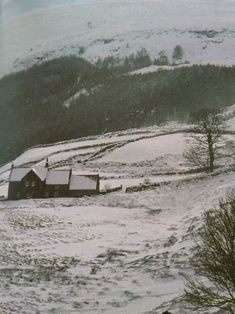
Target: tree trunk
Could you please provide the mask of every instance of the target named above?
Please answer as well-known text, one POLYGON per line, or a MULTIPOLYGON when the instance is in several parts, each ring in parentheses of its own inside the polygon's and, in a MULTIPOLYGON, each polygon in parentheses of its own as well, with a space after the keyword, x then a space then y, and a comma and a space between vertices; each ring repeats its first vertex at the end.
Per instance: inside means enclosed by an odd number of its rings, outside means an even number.
POLYGON ((208 134, 208 145, 209 161, 209 171, 212 172, 213 172, 214 168, 214 151, 213 142, 211 136, 211 134, 208 134))

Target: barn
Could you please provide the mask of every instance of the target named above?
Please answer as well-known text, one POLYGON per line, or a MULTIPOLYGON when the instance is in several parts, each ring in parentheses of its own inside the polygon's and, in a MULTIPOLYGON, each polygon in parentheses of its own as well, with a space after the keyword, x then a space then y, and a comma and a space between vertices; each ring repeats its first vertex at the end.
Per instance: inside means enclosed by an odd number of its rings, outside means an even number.
POLYGON ((87 195, 95 195, 100 193, 100 179, 99 174, 74 174, 72 169, 61 170, 51 169, 48 168, 48 163, 44 166, 39 166, 31 168, 17 167, 12 167, 9 181, 8 194, 8 199, 11 200, 23 199, 38 198, 73 197, 81 197, 87 195))

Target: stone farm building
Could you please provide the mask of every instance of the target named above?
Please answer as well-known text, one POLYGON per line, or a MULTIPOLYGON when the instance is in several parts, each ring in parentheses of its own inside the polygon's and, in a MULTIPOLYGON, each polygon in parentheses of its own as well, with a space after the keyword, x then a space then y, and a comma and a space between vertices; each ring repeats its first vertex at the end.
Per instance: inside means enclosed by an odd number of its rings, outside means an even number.
POLYGON ((73 174, 72 169, 64 170, 58 170, 48 169, 48 165, 46 162, 46 166, 40 166, 29 168, 12 167, 10 176, 8 194, 8 199, 13 200, 31 198, 41 198, 64 197, 80 197, 86 195, 92 195, 99 194, 100 189, 99 176, 98 174, 73 174))

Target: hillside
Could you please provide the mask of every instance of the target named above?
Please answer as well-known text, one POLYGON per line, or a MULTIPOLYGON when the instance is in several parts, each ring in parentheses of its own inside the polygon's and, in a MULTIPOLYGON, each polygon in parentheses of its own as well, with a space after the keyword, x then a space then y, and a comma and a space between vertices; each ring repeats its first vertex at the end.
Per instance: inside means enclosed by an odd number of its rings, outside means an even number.
POLYGON ((3 118, 0 125, 0 163, 3 163, 15 157, 30 146, 75 138, 131 128, 159 124, 172 120, 186 121, 192 112, 204 107, 222 107, 232 105, 235 101, 235 67, 202 66, 182 67, 171 70, 162 70, 142 75, 133 75, 133 71, 151 64, 151 58, 144 51, 125 59, 124 63, 118 64, 119 59, 107 58, 94 64, 90 63, 84 59, 73 56, 55 59, 20 72, 6 76, 0 80, 0 114, 3 118))
MULTIPOLYGON (((219 198, 235 190, 234 156, 230 149, 232 140, 234 147, 234 135, 224 134, 220 144, 223 149, 223 154, 217 162, 218 170, 212 175, 201 173, 189 174, 192 169, 183 156, 184 150, 190 142, 190 135, 184 132, 190 128, 185 124, 169 124, 164 126, 133 129, 31 148, 13 161, 16 166, 36 165, 43 164, 49 158, 50 167, 59 169, 71 166, 75 172, 99 172, 101 176, 101 189, 123 185, 122 191, 93 197, 10 201, 0 201, 0 225, 1 233, 0 256, 0 275, 2 284, 0 290, 0 306, 3 314, 8 314, 13 312, 29 314, 39 311, 39 313, 95 313, 120 314, 124 313, 137 314, 158 314, 168 310, 175 314, 191 314, 180 298, 184 288, 184 275, 191 273, 188 262, 194 250, 196 233, 201 224, 201 217, 204 210, 217 205, 219 198), (139 187, 139 192, 125 191, 129 187, 139 187)), ((11 163, 0 168, 0 195, 6 195, 11 163)), ((234 106, 227 111, 227 131, 234 130, 234 106)))
POLYGON ((0 30, 0 75, 23 69, 36 63, 67 55, 81 55, 90 60, 110 56, 123 57, 128 56, 144 47, 152 58, 157 58, 163 51, 171 62, 175 46, 181 45, 183 49, 182 61, 187 61, 191 64, 205 64, 230 65, 234 64, 235 8, 234 2, 230 0, 219 1, 211 0, 165 0, 151 1, 147 0, 121 1, 111 1, 99 0, 83 1, 79 0, 67 1, 65 6, 63 1, 59 0, 47 1, 41 0, 36 2, 26 1, 20 3, 11 1, 1 14, 3 25, 0 30), (18 10, 14 9, 18 5, 18 10))
POLYGON ((132 1, 78 0, 70 0, 65 3, 60 0, 47 1, 47 0, 17 2, 12 0, 2 2, 0 38, 0 114, 2 118, 0 128, 0 165, 15 157, 31 146, 113 131, 164 123, 168 121, 186 121, 193 110, 198 110, 202 107, 228 106, 235 102, 234 85, 234 64, 235 4, 230 0, 221 2, 212 0, 166 0, 150 1, 136 0, 132 1))

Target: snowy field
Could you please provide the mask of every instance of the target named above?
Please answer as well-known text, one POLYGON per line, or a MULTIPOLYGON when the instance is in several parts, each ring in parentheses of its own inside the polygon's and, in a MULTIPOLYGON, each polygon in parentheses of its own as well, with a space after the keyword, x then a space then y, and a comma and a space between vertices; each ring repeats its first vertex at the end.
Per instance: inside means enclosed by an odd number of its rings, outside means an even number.
POLYGON ((0 274, 1 278, 0 305, 2 314, 9 313, 87 313, 134 314, 161 313, 165 308, 179 314, 190 313, 181 302, 174 300, 183 292, 184 284, 183 275, 188 273, 188 260, 193 249, 194 233, 200 225, 200 217, 205 209, 217 204, 218 199, 235 189, 235 173, 224 174, 185 184, 173 184, 150 191, 130 194, 117 193, 98 197, 78 199, 34 200, 0 203, 0 223, 1 233, 0 256, 0 274))
MULTIPOLYGON (((190 168, 183 156, 184 149, 190 142, 190 136, 183 133, 190 128, 186 125, 171 124, 163 127, 154 126, 146 128, 113 133, 29 149, 15 160, 16 165, 27 165, 42 164, 48 156, 51 167, 64 168, 71 166, 78 172, 99 172, 101 176, 101 189, 123 185, 122 191, 93 197, 11 201, 0 200, 0 314, 16 313, 21 314, 77 313, 138 314, 160 314, 166 309, 175 314, 191 314, 180 298, 184 288, 184 275, 191 272, 188 261, 193 251, 196 232, 201 224, 201 216, 205 210, 217 205, 219 199, 234 191, 235 186, 234 155, 230 152, 230 158, 223 157, 223 162, 213 176, 204 174, 191 174, 187 172, 190 168), (150 189, 137 192, 125 192, 126 188, 135 186, 140 187, 146 184, 150 185, 150 189)), ((7 191, 10 163, 0 168, 0 195, 6 195, 7 191)), ((223 140, 224 155, 229 143, 234 145, 234 134, 226 134, 223 140)), ((233 113, 229 113, 228 132, 233 126, 233 113)))
POLYGON ((174 134, 159 136, 156 138, 152 138, 140 140, 132 143, 127 144, 120 148, 115 150, 109 154, 104 156, 102 160, 106 162, 114 161, 117 162, 135 162, 152 160, 157 157, 169 154, 175 155, 182 154, 185 148, 185 135, 181 133, 177 133, 179 134, 174 134))
POLYGON ((10 22, 3 18, 8 15, 7 7, 3 7, 6 12, 2 13, 3 24, 0 30, 0 70, 1 76, 14 70, 22 69, 30 65, 60 56, 75 54, 93 60, 99 57, 103 58, 110 55, 121 57, 135 53, 143 47, 147 50, 151 57, 158 57, 162 50, 172 62, 172 54, 176 45, 181 45, 184 51, 182 62, 204 64, 208 63, 230 65, 235 64, 235 56, 233 52, 235 48, 235 6, 234 1, 228 0, 221 1, 209 0, 165 0, 151 1, 147 0, 121 1, 82 1, 76 0, 64 5, 59 0, 60 5, 56 5, 56 1, 48 2, 48 8, 45 0, 43 6, 35 5, 34 10, 21 12, 19 16, 10 22))

